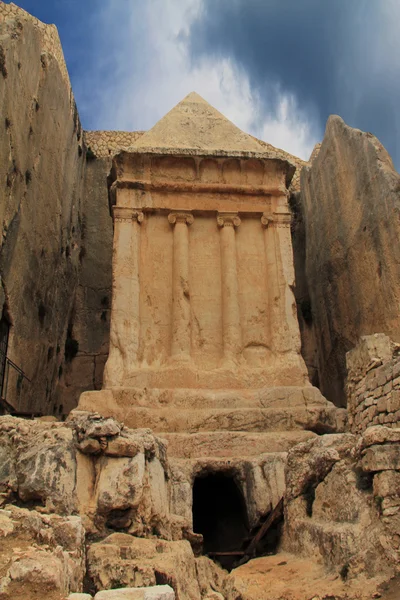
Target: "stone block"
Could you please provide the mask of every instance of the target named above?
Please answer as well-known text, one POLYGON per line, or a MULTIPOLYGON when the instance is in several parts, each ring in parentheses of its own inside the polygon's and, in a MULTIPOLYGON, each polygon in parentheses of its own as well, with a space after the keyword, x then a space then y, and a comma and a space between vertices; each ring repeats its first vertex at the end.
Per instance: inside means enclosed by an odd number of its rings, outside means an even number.
POLYGON ((392 390, 393 386, 393 383, 390 379, 383 387, 383 394, 385 395, 389 394, 392 390))
POLYGON ((386 498, 387 496, 391 496, 400 495, 400 474, 396 471, 382 471, 376 474, 374 478, 374 496, 379 496, 382 498, 386 498))
POLYGON ((376 403, 376 401, 373 396, 368 396, 365 401, 365 406, 367 407, 371 406, 376 403))
POLYGON ((377 404, 377 410, 379 413, 388 411, 387 410, 387 401, 385 397, 383 398, 379 398, 377 404))
POLYGON ((400 377, 400 362, 398 359, 393 365, 393 369, 392 373, 393 379, 400 377))
POLYGON ((400 429, 391 429, 384 427, 378 426, 367 428, 367 430, 364 433, 362 439, 362 447, 364 448, 378 444, 392 443, 396 443, 400 442, 400 429))
POLYGON ((361 460, 361 466, 364 471, 371 472, 376 472, 388 470, 396 470, 400 469, 400 445, 389 444, 387 445, 375 445, 368 448, 365 452, 361 460))
POLYGON ((391 396, 391 397, 388 403, 388 410, 391 412, 395 413, 395 412, 400 410, 400 391, 394 390, 393 389, 391 396))
POLYGON ((93 438, 85 438, 78 446, 78 448, 82 453, 87 454, 99 454, 101 451, 101 446, 98 440, 93 438))
POLYGON ((123 588, 101 591, 97 593, 94 600, 175 600, 175 594, 173 589, 168 585, 163 585, 161 586, 155 586, 140 588, 123 588))
POLYGON ((140 446, 137 441, 119 436, 116 438, 109 441, 105 454, 109 456, 122 457, 133 457, 140 452, 140 446))

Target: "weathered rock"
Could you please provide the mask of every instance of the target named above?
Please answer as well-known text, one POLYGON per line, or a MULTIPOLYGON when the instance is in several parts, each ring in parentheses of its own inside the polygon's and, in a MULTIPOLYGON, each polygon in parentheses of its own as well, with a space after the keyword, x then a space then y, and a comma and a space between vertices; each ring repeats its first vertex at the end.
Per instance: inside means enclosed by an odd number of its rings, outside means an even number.
POLYGON ((342 456, 350 452, 354 445, 355 439, 351 434, 339 434, 335 435, 328 435, 297 445, 289 452, 285 470, 286 474, 286 496, 289 501, 304 493, 308 490, 313 489, 323 480, 330 471, 335 463, 339 461, 342 456))
POLYGON ((133 457, 140 452, 140 445, 134 440, 127 438, 123 437, 119 437, 108 442, 105 454, 109 456, 120 457, 133 457))
POLYGON ((65 597, 71 591, 78 592, 82 587, 85 570, 85 533, 79 517, 65 517, 42 515, 35 511, 8 506, 6 510, 0 512, 0 596, 2 600, 31 599, 40 598, 52 600, 56 598, 65 597))
POLYGON ((71 416, 68 423, 55 423, 38 421, 27 421, 12 417, 0 417, 0 500, 2 504, 15 500, 35 505, 42 510, 64 514, 79 513, 84 520, 86 528, 93 533, 109 528, 120 530, 127 530, 140 535, 155 533, 164 538, 181 537, 181 525, 170 515, 169 498, 169 469, 166 458, 165 444, 156 438, 148 430, 132 431, 124 428, 122 437, 114 432, 122 431, 122 425, 113 419, 102 419, 98 414, 78 413, 71 416), (118 452, 111 447, 112 456, 105 455, 108 451, 107 439, 114 443, 118 452), (130 453, 135 456, 119 456, 130 453))
POLYGON ((93 438, 85 438, 78 446, 78 448, 82 453, 87 454, 99 454, 102 452, 102 448, 100 443, 97 439, 93 438))
POLYGON ((123 588, 106 591, 101 591, 97 593, 94 600, 175 600, 175 594, 173 589, 168 585, 159 585, 143 588, 123 588))
POLYGON ((377 444, 396 443, 400 443, 400 429, 393 429, 383 426, 375 426, 369 428, 364 432, 360 441, 360 448, 366 448, 377 444))
POLYGON ((39 22, 18 7, 0 3, 0 36, 7 77, 1 76, 0 104, 3 121, 0 138, 0 177, 1 185, 0 220, 2 230, 0 256, 0 273, 2 294, 1 309, 5 305, 7 315, 13 326, 13 334, 10 338, 8 354, 32 381, 20 381, 16 371, 10 369, 7 393, 7 400, 19 410, 29 412, 63 412, 62 399, 56 404, 55 392, 61 367, 65 362, 64 349, 73 347, 73 331, 68 326, 78 279, 82 226, 83 175, 86 159, 79 151, 82 133, 56 27, 39 22))
POLYGON ((397 215, 400 207, 400 176, 394 168, 389 154, 373 135, 347 126, 339 116, 331 116, 328 120, 324 139, 318 155, 309 166, 303 168, 301 176, 301 204, 305 223, 306 271, 318 351, 319 377, 323 394, 336 403, 344 403, 345 355, 357 342, 360 336, 382 331, 396 342, 400 341, 399 305, 400 301, 400 250, 397 241, 399 237, 399 220, 392 215, 397 215))
MULTIPOLYGON (((377 510, 378 502, 374 495, 376 486, 364 462, 359 463, 359 453, 356 436, 348 434, 325 436, 298 446, 289 451, 286 469, 286 481, 287 485, 284 530, 282 547, 293 554, 320 560, 330 572, 335 571, 342 577, 353 581, 361 577, 376 578, 378 583, 391 578, 399 564, 395 533, 397 525, 397 513, 400 509, 392 497, 380 498, 381 509, 377 510)), ((398 444, 375 446, 365 449, 365 456, 373 449, 397 448, 398 444)), ((382 489, 389 484, 386 480, 376 484, 382 489)))
POLYGON ((197 580, 195 559, 189 543, 185 541, 168 542, 160 540, 136 538, 125 534, 118 533, 111 535, 103 541, 91 545, 88 551, 88 573, 95 587, 99 591, 109 589, 116 586, 134 587, 153 586, 159 583, 168 584, 175 590, 178 598, 190 600, 200 600, 201 594, 197 580))
POLYGON ((361 460, 361 465, 364 471, 371 472, 376 472, 388 470, 400 470, 400 445, 373 445, 366 449, 361 460))
POLYGON ((285 552, 272 556, 257 558, 231 572, 230 581, 231 588, 228 596, 229 600, 240 598, 247 600, 371 600, 378 591, 380 582, 379 578, 370 580, 352 581, 343 581, 340 577, 326 572, 318 562, 309 558, 293 555, 285 552))
POLYGON ((49 423, 37 421, 28 422, 12 417, 1 417, 2 427, 0 431, 0 446, 11 449, 7 455, 0 458, 0 469, 4 474, 4 485, 17 493, 22 502, 36 502, 45 506, 49 511, 64 514, 71 514, 77 508, 74 490, 76 477, 75 448, 72 431, 59 423, 49 423))

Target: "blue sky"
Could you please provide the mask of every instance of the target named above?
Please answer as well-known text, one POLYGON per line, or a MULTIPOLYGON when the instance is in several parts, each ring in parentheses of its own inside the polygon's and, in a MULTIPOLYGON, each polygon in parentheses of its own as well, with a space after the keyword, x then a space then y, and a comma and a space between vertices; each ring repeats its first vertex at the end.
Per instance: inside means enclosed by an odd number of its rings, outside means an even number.
POLYGON ((322 138, 327 117, 333 113, 341 115, 349 125, 374 133, 388 149, 398 168, 400 164, 400 40, 398 33, 400 18, 400 0, 16 0, 17 4, 43 21, 57 24, 82 122, 85 129, 148 129, 190 91, 195 90, 243 129, 279 147, 307 159, 315 143, 322 138))

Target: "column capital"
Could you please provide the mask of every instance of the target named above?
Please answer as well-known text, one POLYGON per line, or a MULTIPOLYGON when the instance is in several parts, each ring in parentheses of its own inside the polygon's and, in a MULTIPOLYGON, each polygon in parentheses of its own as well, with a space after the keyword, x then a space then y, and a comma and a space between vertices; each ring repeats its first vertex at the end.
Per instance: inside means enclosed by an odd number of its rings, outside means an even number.
POLYGON ((273 225, 274 220, 271 213, 263 213, 262 217, 261 218, 261 222, 262 226, 266 229, 270 226, 273 225))
POLYGON ((217 218, 217 225, 222 228, 227 226, 230 227, 237 227, 241 224, 241 220, 237 213, 218 213, 217 218))
POLYGON ((144 218, 143 212, 139 210, 133 208, 125 207, 113 206, 113 216, 114 222, 127 222, 136 221, 140 224, 144 218))
POLYGON ((194 220, 193 214, 190 212, 184 212, 176 211, 178 212, 173 212, 169 213, 168 218, 168 220, 171 225, 175 225, 178 221, 178 223, 182 223, 182 222, 188 225, 189 225, 193 224, 194 220))

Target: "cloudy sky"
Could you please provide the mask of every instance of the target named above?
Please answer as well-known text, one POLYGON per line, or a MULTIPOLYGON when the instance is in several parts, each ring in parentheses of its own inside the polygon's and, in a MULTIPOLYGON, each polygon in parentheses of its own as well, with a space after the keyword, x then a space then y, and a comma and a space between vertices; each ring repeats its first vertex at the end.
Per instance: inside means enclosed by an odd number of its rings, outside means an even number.
POLYGON ((59 30, 79 111, 85 129, 147 130, 190 91, 196 91, 243 129, 306 160, 315 143, 322 138, 327 117, 333 113, 341 115, 349 125, 374 133, 385 144, 399 169, 400 163, 400 0, 13 0, 18 4, 45 22, 55 23, 59 30))

